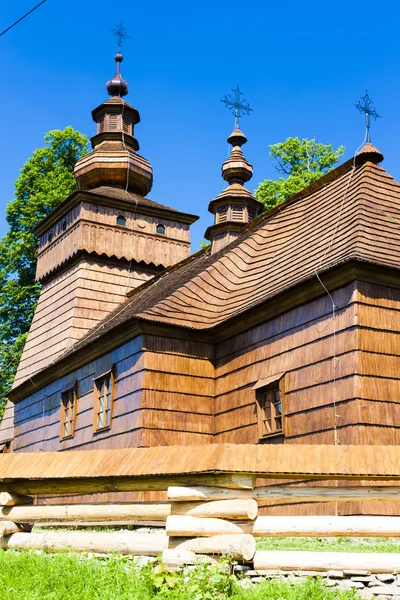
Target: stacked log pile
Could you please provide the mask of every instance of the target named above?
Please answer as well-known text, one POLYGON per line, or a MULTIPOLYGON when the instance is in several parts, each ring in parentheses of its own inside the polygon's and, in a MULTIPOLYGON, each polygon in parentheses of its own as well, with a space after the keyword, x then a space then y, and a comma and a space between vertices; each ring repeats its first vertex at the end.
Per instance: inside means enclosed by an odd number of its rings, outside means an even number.
POLYGON ((165 560, 170 565, 193 561, 193 555, 229 555, 238 560, 252 561, 255 553, 255 541, 251 531, 258 512, 257 502, 251 498, 238 499, 234 498, 214 501, 204 498, 188 500, 188 489, 173 488, 171 502, 159 503, 84 505, 64 505, 34 506, 32 498, 3 493, 0 497, 0 548, 31 548, 58 551, 73 548, 77 551, 108 552, 148 556, 156 556, 165 552, 165 560), (112 532, 27 532, 25 523, 32 525, 50 521, 54 523, 72 524, 98 522, 110 524, 118 522, 158 522, 166 527, 164 531, 153 533, 138 533, 130 531, 112 532))
POLYGON ((221 555, 229 555, 240 562, 253 562, 255 570, 289 569, 293 570, 364 569, 377 573, 400 571, 400 555, 354 554, 298 552, 256 551, 255 537, 288 536, 351 536, 400 537, 400 517, 341 517, 329 516, 301 517, 258 516, 258 503, 253 497, 255 490, 208 487, 172 487, 168 487, 168 503, 59 505, 33 505, 33 498, 4 492, 0 493, 0 548, 26 548, 59 551, 72 548, 78 551, 130 554, 137 556, 162 556, 166 564, 177 567, 201 559, 210 561, 221 555), (112 525, 121 521, 126 523, 155 522, 160 525, 160 530, 149 532, 126 531, 104 532, 99 531, 31 532, 32 525, 50 521, 58 524, 75 525, 81 522, 112 525))

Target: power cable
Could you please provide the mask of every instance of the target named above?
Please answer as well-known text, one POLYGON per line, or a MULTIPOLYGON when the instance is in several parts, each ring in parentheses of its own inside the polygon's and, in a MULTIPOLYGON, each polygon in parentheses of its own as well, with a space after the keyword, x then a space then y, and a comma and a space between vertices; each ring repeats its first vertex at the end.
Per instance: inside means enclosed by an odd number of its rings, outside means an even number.
POLYGON ((2 32, 0 33, 0 37, 2 36, 10 30, 24 19, 38 8, 48 0, 43 0, 28 12, 25 14, 15 22, 2 32))

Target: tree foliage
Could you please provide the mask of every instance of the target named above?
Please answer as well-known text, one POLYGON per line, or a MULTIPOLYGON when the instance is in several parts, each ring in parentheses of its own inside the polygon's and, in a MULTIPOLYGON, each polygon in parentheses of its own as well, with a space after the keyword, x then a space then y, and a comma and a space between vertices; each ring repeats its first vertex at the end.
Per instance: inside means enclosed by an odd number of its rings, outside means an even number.
POLYGON ((276 162, 276 169, 280 176, 277 180, 268 179, 261 183, 255 192, 257 199, 264 203, 266 210, 270 209, 297 193, 332 169, 344 152, 345 148, 341 146, 334 151, 333 146, 320 143, 313 139, 301 139, 296 138, 287 138, 285 142, 270 145, 271 150, 270 154, 276 162))
POLYGON ((10 229, 0 241, 0 417, 5 404, 7 392, 13 380, 37 302, 41 286, 35 280, 37 253, 37 238, 32 232, 32 228, 51 212, 57 205, 76 189, 76 183, 73 173, 75 162, 88 151, 88 138, 71 127, 61 130, 50 131, 45 136, 45 146, 36 150, 23 167, 15 185, 15 197, 6 207, 6 218, 10 229))

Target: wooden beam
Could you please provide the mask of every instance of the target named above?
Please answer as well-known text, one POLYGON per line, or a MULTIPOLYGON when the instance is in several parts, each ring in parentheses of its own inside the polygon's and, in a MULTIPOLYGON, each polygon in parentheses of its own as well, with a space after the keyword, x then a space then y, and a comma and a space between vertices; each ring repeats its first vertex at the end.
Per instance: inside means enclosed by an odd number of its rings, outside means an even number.
POLYGON ((381 516, 260 516, 255 520, 251 531, 254 536, 261 537, 275 536, 282 537, 297 537, 301 536, 318 537, 332 537, 346 536, 369 537, 400 537, 400 517, 381 516))
POLYGON ((199 482, 207 486, 223 487, 235 489, 252 489, 255 483, 255 476, 247 474, 204 474, 157 476, 151 477, 145 476, 119 477, 53 478, 29 479, 29 478, 9 480, 5 483, 0 482, 0 491, 10 490, 17 494, 39 495, 89 494, 93 493, 143 491, 163 491, 173 484, 184 486, 199 482))
POLYGON ((20 531, 20 528, 13 522, 9 521, 5 521, 0 523, 0 538, 3 536, 7 536, 9 535, 20 531))
POLYGON ((333 569, 336 570, 366 570, 372 573, 391 573, 400 571, 400 553, 359 553, 325 552, 283 551, 256 551, 254 558, 254 570, 306 570, 325 571, 333 569))
POLYGON ((321 486, 305 487, 283 486, 256 487, 252 490, 233 490, 214 487, 195 486, 191 487, 182 487, 170 486, 168 490, 168 499, 174 502, 221 500, 235 498, 239 499, 253 498, 259 501, 264 500, 276 501, 289 500, 306 502, 353 501, 400 501, 400 486, 382 486, 336 487, 321 486))
POLYGON ((180 550, 188 550, 197 554, 209 554, 213 555, 220 554, 227 554, 236 560, 252 560, 255 553, 255 538, 251 535, 243 534, 225 535, 218 535, 211 537, 189 539, 185 539, 180 537, 174 538, 169 537, 169 548, 180 550))
POLYGON ((187 515, 195 517, 211 517, 241 520, 253 519, 257 516, 258 506, 255 500, 251 499, 243 500, 225 500, 205 503, 191 502, 168 503, 112 504, 62 505, 8 506, 0 507, 0 520, 11 520, 18 523, 44 523, 48 522, 55 523, 107 523, 120 522, 124 523, 145 521, 164 522, 170 514, 187 515))
POLYGON ((29 496, 19 496, 19 495, 6 492, 0 492, 0 507, 7 506, 24 505, 29 504, 33 504, 33 498, 29 496))
POLYGON ((178 516, 172 515, 167 518, 166 527, 167 535, 174 537, 206 537, 218 535, 252 533, 252 526, 251 522, 243 524, 240 522, 232 523, 226 520, 215 518, 200 518, 189 516, 178 516))
POLYGON ((186 515, 196 517, 211 517, 232 520, 253 520, 257 517, 258 511, 258 505, 255 499, 249 498, 243 499, 235 499, 221 500, 206 502, 175 502, 171 503, 171 515, 186 515))
POLYGON ((123 554, 157 556, 162 553, 164 549, 168 547, 168 538, 165 534, 159 533, 140 534, 127 531, 122 532, 54 532, 32 533, 17 533, 4 537, 0 537, 0 549, 38 549, 52 552, 68 550, 72 548, 78 552, 118 553, 123 554))

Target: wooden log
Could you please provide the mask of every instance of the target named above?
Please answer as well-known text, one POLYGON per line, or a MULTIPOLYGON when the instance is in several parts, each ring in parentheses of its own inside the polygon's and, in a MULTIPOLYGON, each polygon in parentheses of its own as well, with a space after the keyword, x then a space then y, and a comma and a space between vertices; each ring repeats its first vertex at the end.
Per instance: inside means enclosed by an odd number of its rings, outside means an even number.
POLYGON ((138 521, 159 521, 164 522, 171 511, 171 504, 155 503, 144 504, 121 504, 83 505, 56 505, 22 506, 6 507, 0 508, 0 521, 5 519, 20 523, 27 522, 33 523, 44 522, 105 522, 138 521))
POLYGON ((256 487, 252 490, 234 490, 211 486, 196 486, 192 487, 172 486, 168 488, 168 499, 175 502, 219 500, 236 498, 240 499, 253 498, 257 500, 296 500, 305 502, 352 501, 393 501, 400 500, 400 486, 391 486, 329 487, 325 486, 307 487, 273 486, 256 487))
POLYGON ((218 561, 210 556, 206 555, 200 555, 188 550, 184 549, 165 549, 162 554, 162 561, 165 565, 176 568, 189 564, 207 563, 212 564, 217 564, 218 561))
POLYGON ((14 506, 0 507, 0 520, 12 520, 19 523, 26 522, 34 523, 41 522, 57 522, 66 523, 83 522, 87 523, 96 522, 165 521, 169 514, 185 514, 202 517, 212 516, 231 519, 254 519, 258 511, 258 504, 253 499, 243 500, 228 500, 206 503, 202 502, 180 503, 153 503, 127 504, 71 505, 14 506))
POLYGON ((236 560, 244 560, 249 561, 253 559, 256 547, 254 536, 246 534, 235 534, 231 535, 220 535, 209 537, 190 539, 177 538, 169 537, 169 548, 182 550, 183 549, 191 551, 197 554, 225 555, 229 555, 236 560))
POLYGON ((238 520, 253 520, 257 517, 258 511, 258 503, 253 499, 233 499, 198 503, 182 502, 175 502, 171 504, 171 514, 184 514, 196 517, 211 517, 238 520))
POLYGON ((307 570, 324 571, 332 569, 337 570, 365 570, 375 573, 391 573, 400 571, 400 553, 355 553, 333 552, 277 551, 256 551, 254 558, 254 570, 307 570))
POLYGON ((0 538, 0 549, 36 549, 54 552, 72 549, 79 552, 117 553, 122 554, 156 556, 162 553, 164 549, 168 547, 168 539, 165 534, 157 533, 141 534, 128 531, 122 532, 63 532, 17 533, 0 538))
POLYGON ((20 531, 20 529, 17 524, 11 521, 5 521, 0 523, 0 537, 5 536, 16 533, 20 531))
POLYGON ((366 516, 260 516, 254 522, 252 532, 254 536, 266 537, 271 536, 288 537, 304 536, 317 537, 342 536, 393 537, 400 536, 400 517, 380 516, 376 517, 366 516))
POLYGON ((20 505, 33 504, 33 498, 29 496, 19 496, 19 495, 7 492, 0 492, 0 507, 5 506, 11 506, 20 505))
POLYGON ((240 522, 234 523, 221 519, 215 518, 200 518, 189 516, 172 515, 167 518, 166 525, 166 531, 168 536, 185 537, 205 537, 218 535, 251 533, 253 524, 240 522))
POLYGON ((198 482, 202 485, 216 487, 220 487, 236 489, 253 489, 256 479, 253 474, 221 474, 211 474, 156 476, 145 476, 103 477, 71 478, 25 479, 15 480, 11 483, 0 483, 0 491, 11 491, 12 493, 23 494, 41 495, 86 494, 109 492, 150 491, 160 491, 167 490, 170 485, 185 486, 190 486, 198 482))

